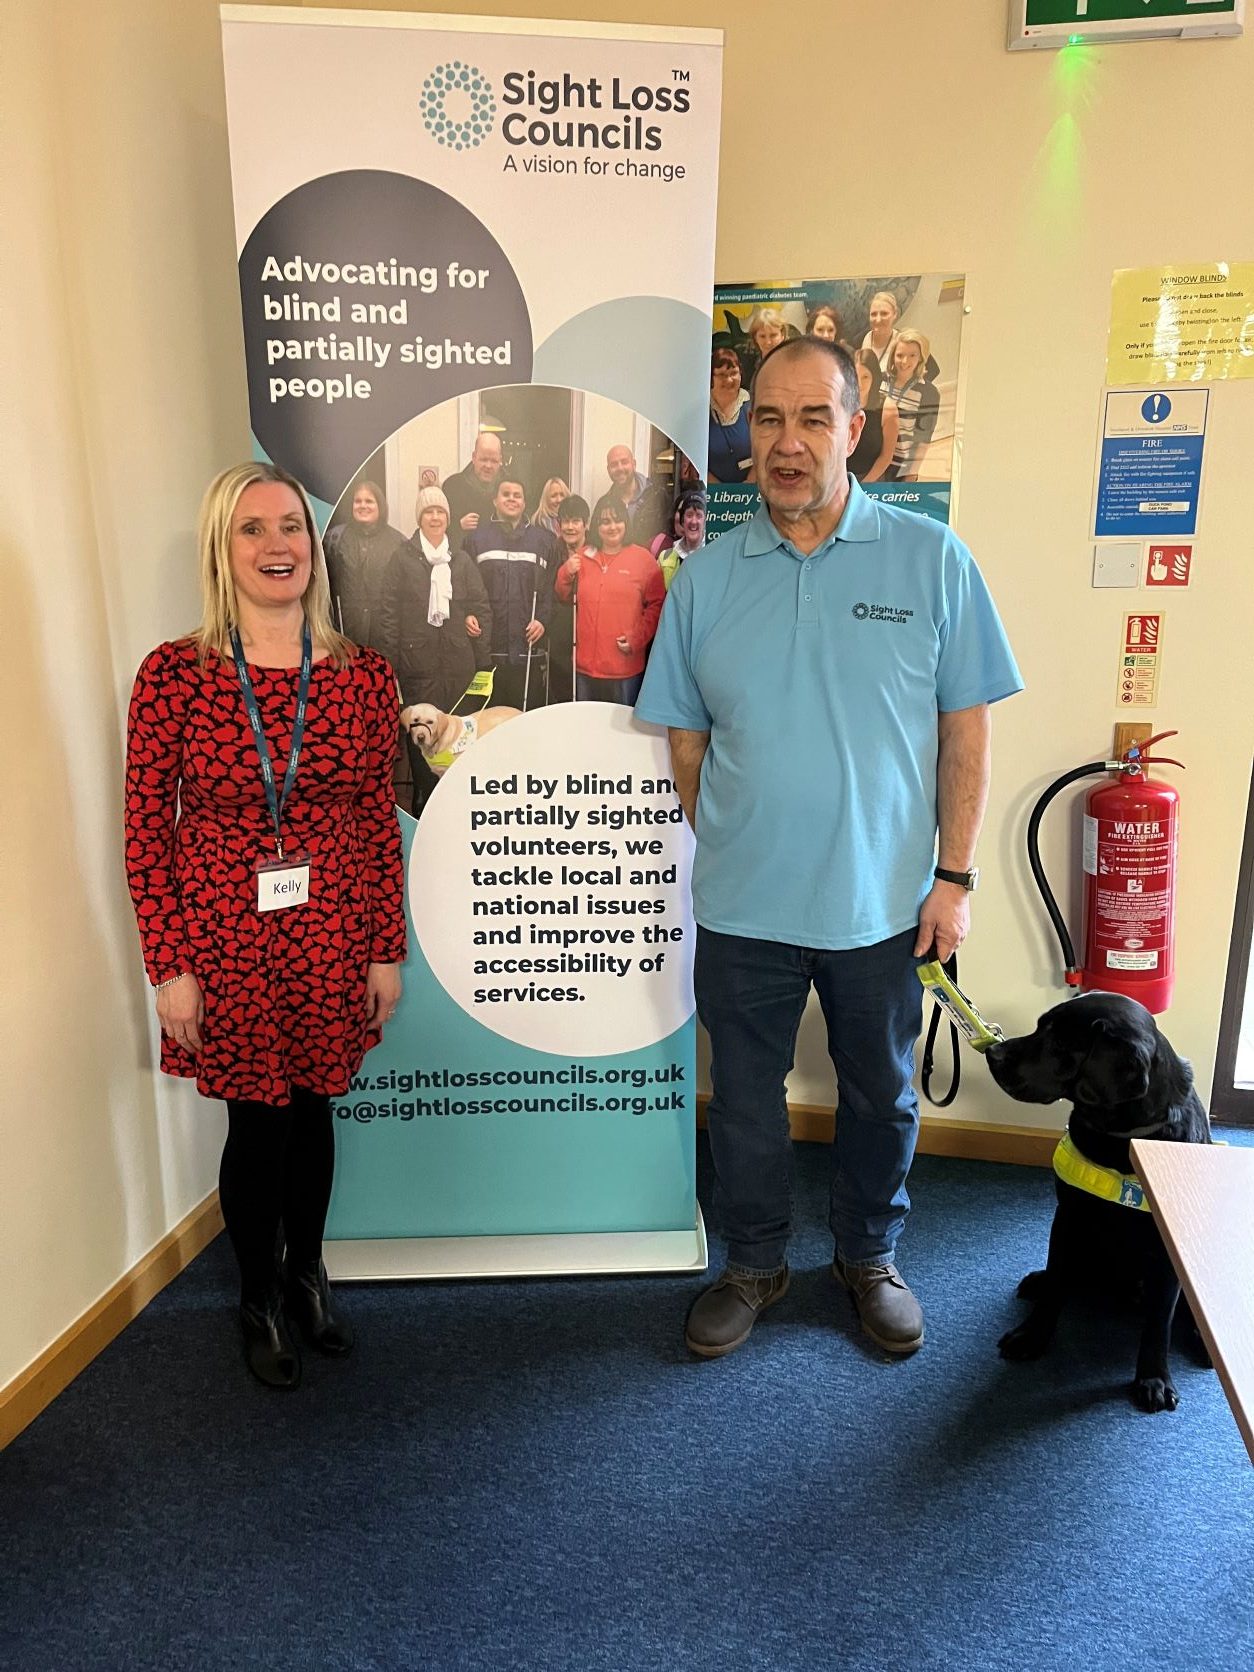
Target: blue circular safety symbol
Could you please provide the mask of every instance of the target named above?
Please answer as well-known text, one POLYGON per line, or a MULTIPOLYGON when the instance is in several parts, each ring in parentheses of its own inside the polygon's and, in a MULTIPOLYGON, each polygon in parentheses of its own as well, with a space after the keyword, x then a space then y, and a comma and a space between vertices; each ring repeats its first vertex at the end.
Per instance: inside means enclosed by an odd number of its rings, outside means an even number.
POLYGON ((1148 422, 1154 424, 1163 422, 1169 415, 1172 409, 1172 404, 1168 396, 1162 393, 1156 393, 1146 397, 1141 408, 1141 415, 1148 422))

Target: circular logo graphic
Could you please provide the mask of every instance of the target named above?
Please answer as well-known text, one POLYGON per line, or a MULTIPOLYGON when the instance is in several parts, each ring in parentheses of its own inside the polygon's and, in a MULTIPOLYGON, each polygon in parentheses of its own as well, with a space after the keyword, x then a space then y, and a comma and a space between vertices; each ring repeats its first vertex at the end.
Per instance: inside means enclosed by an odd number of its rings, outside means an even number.
POLYGON ((493 88, 482 72, 474 66, 457 61, 435 67, 422 85, 420 108, 426 130, 441 144, 459 150, 477 147, 493 131, 496 106, 493 88))
POLYGON ((1150 423, 1161 423, 1168 417, 1172 409, 1172 403, 1167 395, 1160 393, 1156 393, 1147 397, 1141 406, 1141 414, 1144 420, 1150 423))
POLYGON ((859 602, 852 607, 851 613, 855 619, 861 621, 867 619, 869 612, 868 606, 864 602, 859 602))

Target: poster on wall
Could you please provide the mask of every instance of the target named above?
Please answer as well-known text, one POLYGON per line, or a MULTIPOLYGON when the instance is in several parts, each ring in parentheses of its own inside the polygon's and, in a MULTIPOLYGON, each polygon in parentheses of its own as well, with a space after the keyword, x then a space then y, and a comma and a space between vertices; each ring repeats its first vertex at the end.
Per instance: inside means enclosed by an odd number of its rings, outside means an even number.
POLYGON ((1182 265, 1118 270, 1113 274, 1107 361, 1108 384, 1194 383, 1254 376, 1254 262, 1215 262, 1192 266, 1182 265))
POLYGON ((1162 537, 1194 535, 1197 529, 1209 398, 1208 389, 1145 390, 1104 390, 1093 529, 1096 537, 1162 537))
POLYGON ((952 520, 958 454, 960 369, 965 300, 965 278, 954 274, 914 274, 728 284, 714 287, 708 421, 709 536, 714 536, 751 517, 759 504, 749 452, 748 402, 751 379, 763 356, 781 341, 810 335, 843 344, 855 358, 867 422, 849 467, 869 494, 944 522, 952 520))
POLYGON ((410 950, 397 1014, 336 1109, 338 1162, 327 1237, 333 1276, 389 1276, 701 1268, 706 1258, 695 1193, 690 837, 671 781, 665 735, 633 722, 630 705, 666 593, 658 563, 686 468, 704 474, 708 337, 720 103, 721 31, 223 6, 222 29, 247 379, 255 449, 304 481, 320 518, 337 623, 392 661, 403 707, 394 777, 406 862, 410 950), (328 122, 325 104, 276 92, 323 86, 353 120, 328 122), (593 548, 612 559, 603 602, 588 568, 593 548), (590 260, 587 232, 608 229, 590 260))

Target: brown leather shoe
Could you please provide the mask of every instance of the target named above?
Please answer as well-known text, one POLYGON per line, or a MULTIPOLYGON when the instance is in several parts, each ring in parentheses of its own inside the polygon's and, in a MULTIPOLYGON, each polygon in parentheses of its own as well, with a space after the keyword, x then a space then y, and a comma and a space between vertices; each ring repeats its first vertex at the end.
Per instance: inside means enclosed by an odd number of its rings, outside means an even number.
POLYGON ((759 1313, 783 1297, 789 1288, 790 1274, 786 1264, 778 1273, 752 1276, 726 1269, 714 1284, 699 1295, 690 1309, 685 1327, 685 1344, 694 1354, 706 1358, 724 1356, 743 1344, 753 1329, 759 1313))
POLYGON ((919 1304, 895 1266, 887 1262, 861 1266, 845 1264, 837 1254, 832 1267, 833 1276, 849 1291, 864 1331, 882 1350, 899 1355, 907 1355, 917 1350, 924 1341, 924 1320, 919 1304))

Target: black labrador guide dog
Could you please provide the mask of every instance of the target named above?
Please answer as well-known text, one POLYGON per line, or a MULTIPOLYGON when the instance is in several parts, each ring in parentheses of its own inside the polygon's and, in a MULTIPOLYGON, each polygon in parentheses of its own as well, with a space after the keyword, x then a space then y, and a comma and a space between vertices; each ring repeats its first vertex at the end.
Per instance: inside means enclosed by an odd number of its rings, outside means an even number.
MULTIPOLYGON (((1132 1174, 1129 1140, 1139 1137, 1186 1143, 1211 1143, 1208 1117, 1195 1090, 1190 1065, 1178 1057, 1144 1006, 1119 995, 1092 993, 1068 1000, 1042 1015, 1033 1034, 995 1044, 984 1053, 995 1081, 1015 1100, 1032 1103, 1073 1102, 1067 1135, 1080 1160, 1062 1166, 1088 1188, 1056 1178, 1057 1201, 1045 1270, 1025 1276, 1017 1292, 1033 1303, 1028 1317, 998 1341, 1002 1357, 1017 1361, 1038 1358, 1049 1348, 1063 1303, 1071 1292, 1093 1287, 1110 1273, 1126 1273, 1140 1283, 1144 1306, 1143 1325, 1131 1398, 1144 1411, 1174 1410, 1179 1402, 1167 1356, 1180 1285, 1151 1213, 1129 1204, 1140 1195, 1135 1186, 1112 1176, 1132 1174), (1084 1163, 1111 1171, 1102 1177, 1084 1163)), ((1193 1346, 1201 1362, 1209 1362, 1193 1325, 1193 1346)))

